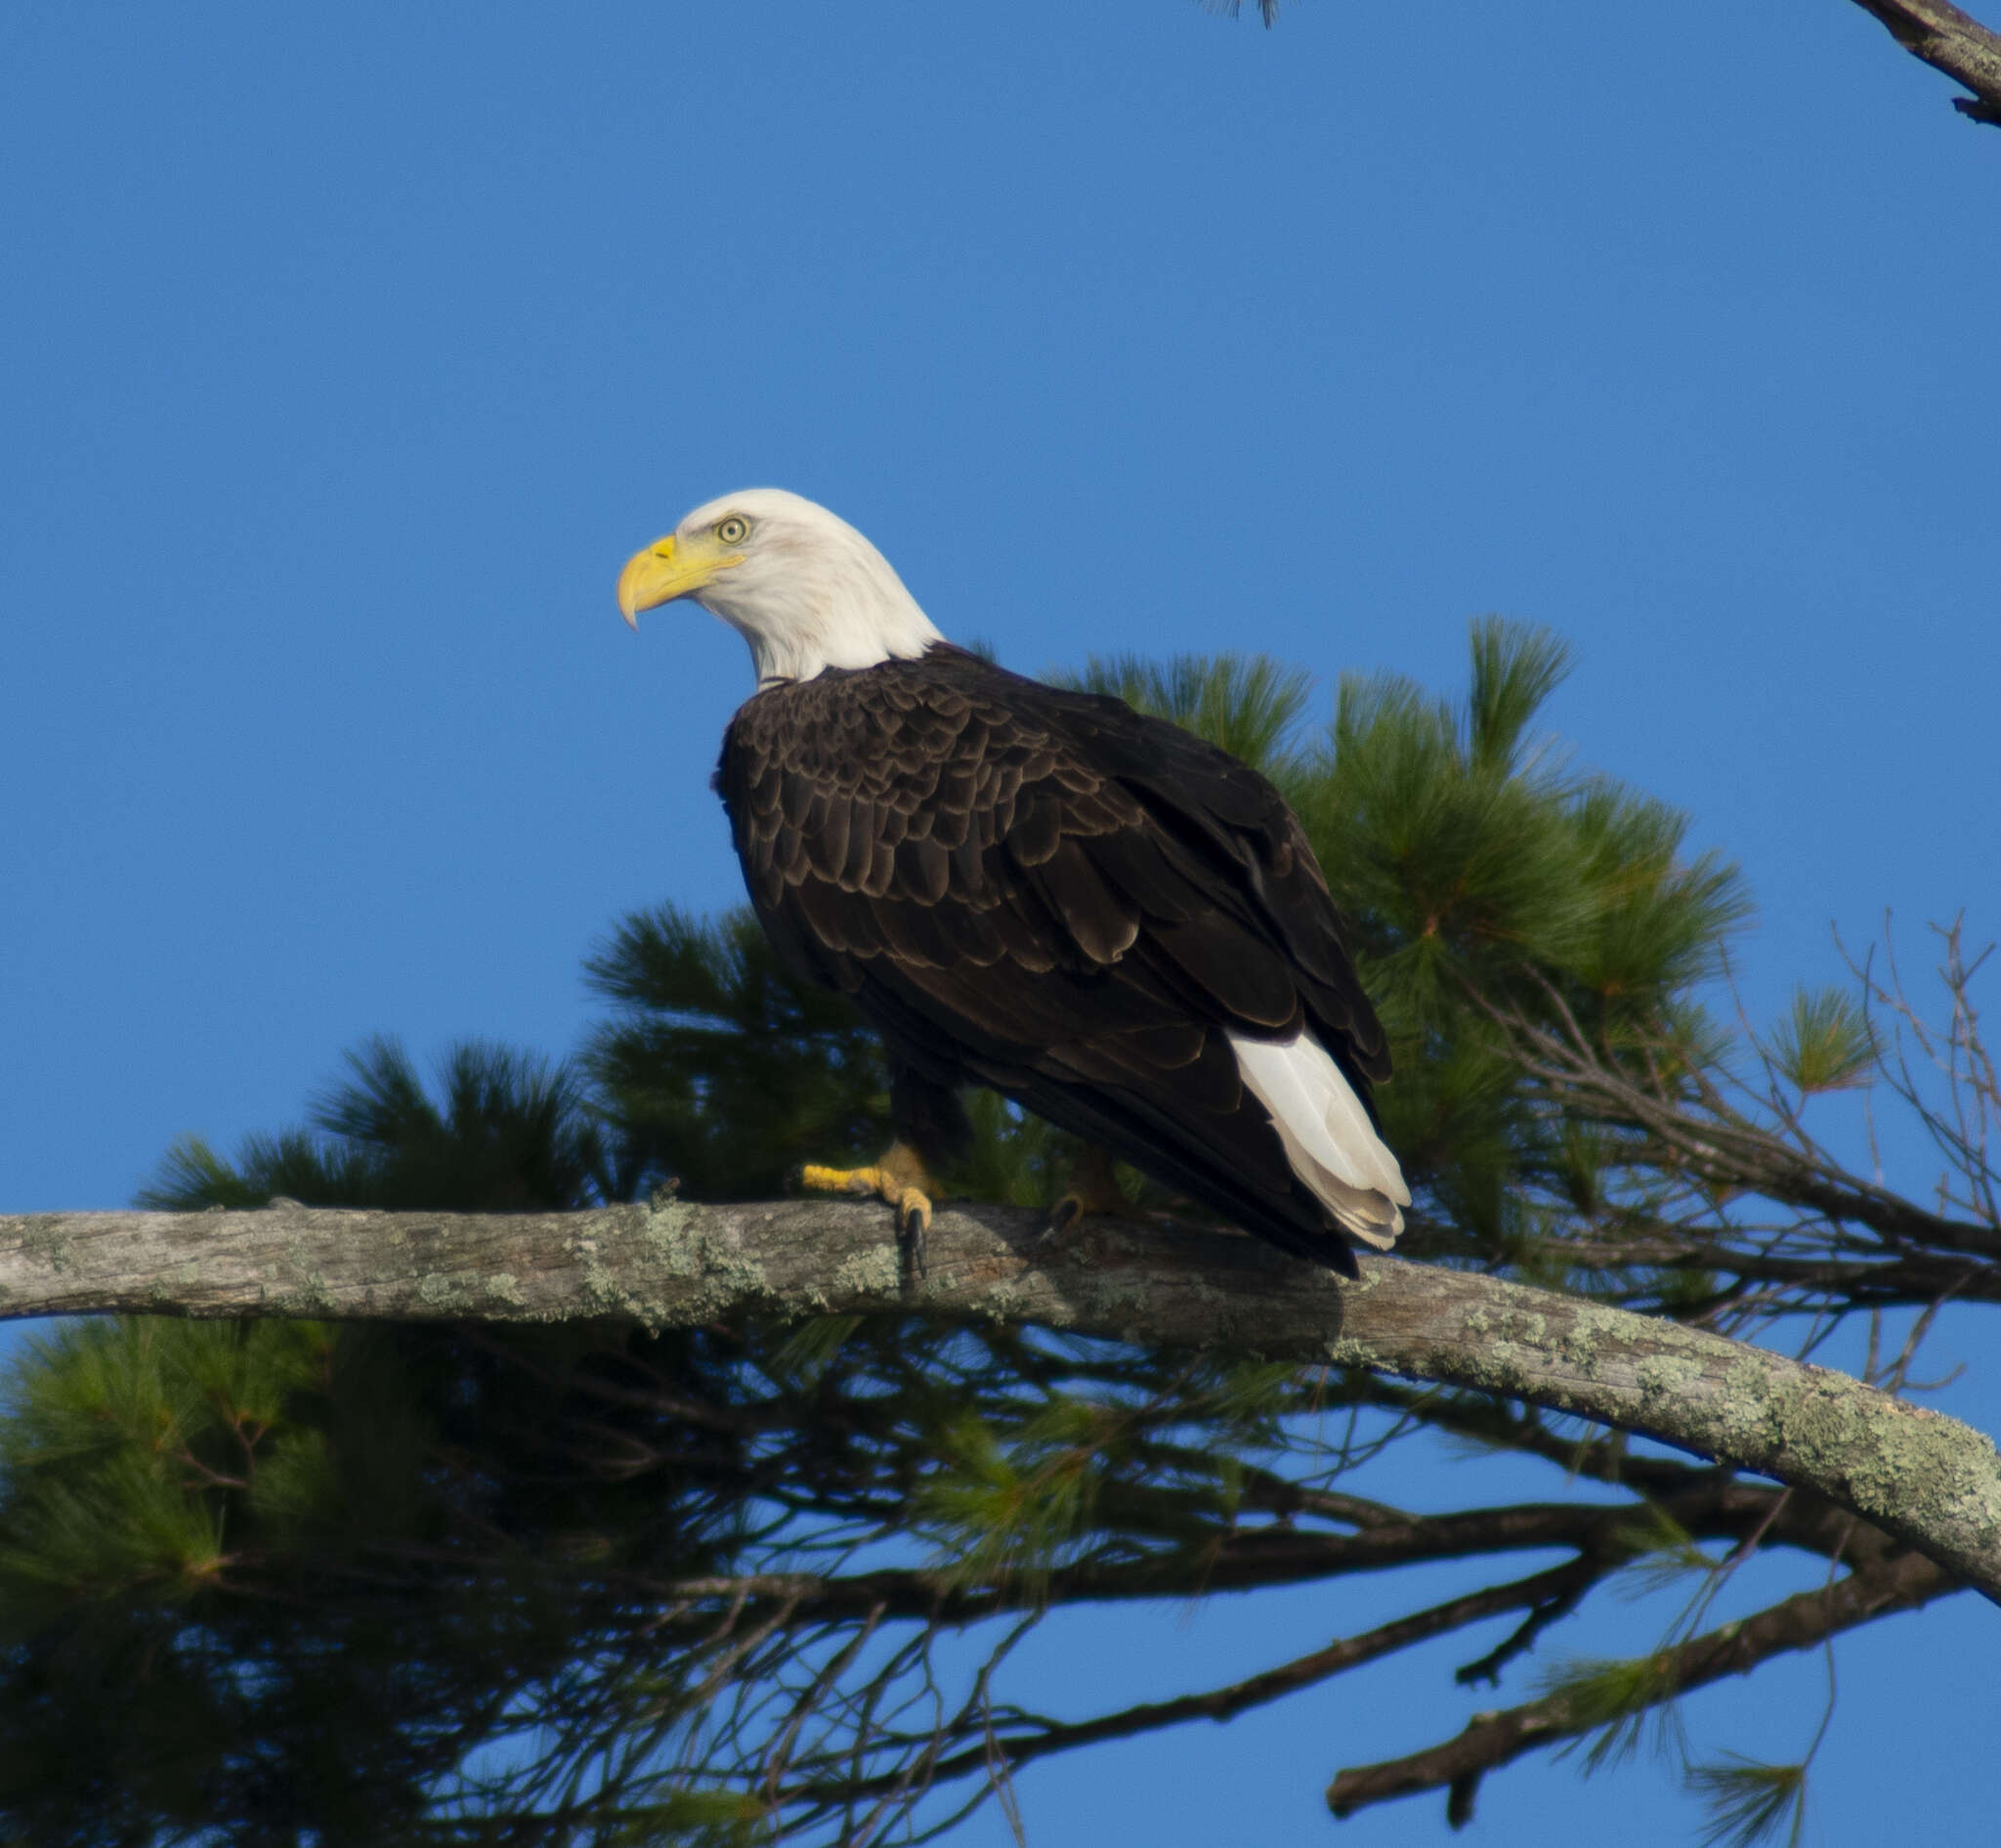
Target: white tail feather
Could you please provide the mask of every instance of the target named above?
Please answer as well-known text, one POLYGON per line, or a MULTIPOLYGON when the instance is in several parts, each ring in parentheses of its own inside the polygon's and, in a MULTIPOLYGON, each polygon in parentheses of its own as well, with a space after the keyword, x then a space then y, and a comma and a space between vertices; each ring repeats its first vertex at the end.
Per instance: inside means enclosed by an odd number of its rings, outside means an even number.
POLYGON ((1411 1198, 1394 1154, 1381 1141, 1357 1095, 1323 1047, 1303 1031, 1288 1041, 1274 1042, 1228 1034, 1244 1084, 1270 1113, 1294 1174, 1322 1202, 1343 1229, 1378 1249, 1388 1249, 1402 1229, 1402 1211, 1411 1198))

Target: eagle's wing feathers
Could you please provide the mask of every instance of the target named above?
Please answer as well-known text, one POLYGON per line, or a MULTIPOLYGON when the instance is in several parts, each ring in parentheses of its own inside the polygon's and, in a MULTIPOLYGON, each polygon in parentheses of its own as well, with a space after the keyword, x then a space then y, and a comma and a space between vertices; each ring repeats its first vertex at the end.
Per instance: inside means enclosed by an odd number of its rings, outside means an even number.
POLYGON ((718 774, 754 904, 775 941, 804 973, 851 993, 908 1061, 990 1084, 1216 1206, 1286 1247, 1341 1264, 1346 1253, 1325 1228, 1326 1170, 1344 1186, 1379 1170, 1321 1148, 1316 1123, 1287 1127, 1278 1116, 1332 1076, 1335 1131, 1374 1139, 1364 1115, 1368 1081, 1387 1073, 1383 1035, 1348 961, 1341 922, 1295 818, 1268 782, 1200 739, 1109 700, 1044 688, 943 647, 922 658, 760 693, 733 722, 718 774), (1245 1038, 1273 1046, 1254 1077, 1235 1050, 1245 1038))

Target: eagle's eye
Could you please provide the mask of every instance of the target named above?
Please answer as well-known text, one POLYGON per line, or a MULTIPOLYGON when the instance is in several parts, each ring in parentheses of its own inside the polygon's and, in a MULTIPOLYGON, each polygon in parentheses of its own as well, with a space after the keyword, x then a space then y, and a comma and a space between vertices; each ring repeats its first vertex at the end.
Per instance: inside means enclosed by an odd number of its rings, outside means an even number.
POLYGON ((725 544, 739 544, 746 538, 749 531, 749 522, 740 515, 729 515, 719 522, 715 529, 716 537, 725 544))

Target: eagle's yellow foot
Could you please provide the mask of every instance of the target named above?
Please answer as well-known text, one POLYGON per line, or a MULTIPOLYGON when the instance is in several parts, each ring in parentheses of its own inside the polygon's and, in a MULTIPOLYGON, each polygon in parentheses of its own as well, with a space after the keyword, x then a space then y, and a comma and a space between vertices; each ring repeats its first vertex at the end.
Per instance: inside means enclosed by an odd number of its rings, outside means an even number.
POLYGON ((800 1182, 805 1188, 878 1197, 895 1208, 898 1237, 911 1251, 913 1268, 920 1274, 924 1271, 924 1241, 933 1216, 933 1200, 942 1195, 918 1153, 898 1140, 873 1165, 846 1170, 810 1164, 801 1169, 800 1182))
POLYGON ((1039 1242, 1046 1243, 1069 1231, 1086 1216, 1138 1217, 1119 1185, 1110 1153, 1100 1145, 1087 1145, 1072 1168, 1065 1188, 1052 1207, 1047 1225, 1039 1242))

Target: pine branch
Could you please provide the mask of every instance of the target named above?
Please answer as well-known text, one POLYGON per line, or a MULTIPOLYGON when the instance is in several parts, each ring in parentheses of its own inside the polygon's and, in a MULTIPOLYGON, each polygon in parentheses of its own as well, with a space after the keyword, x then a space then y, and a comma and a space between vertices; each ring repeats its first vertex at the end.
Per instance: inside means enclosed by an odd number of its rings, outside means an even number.
MULTIPOLYGON (((1457 1597, 1352 1638, 1338 1639, 1323 1648, 1226 1686, 1161 1701, 1146 1702, 1082 1722, 1042 1721, 984 1738, 978 1746, 938 1760, 930 1770, 934 1784, 988 1771, 998 1758, 1013 1769, 1040 1758, 1115 1739, 1128 1738, 1198 1719, 1221 1722, 1346 1671, 1509 1611, 1567 1597, 1581 1569, 1574 1562, 1515 1581, 1457 1597)), ((859 1783, 794 1788, 784 1793, 787 1801, 796 1803, 847 1801, 890 1788, 898 1773, 859 1783)))
MULTIPOLYGON (((930 1569, 883 1569, 850 1574, 791 1572, 638 1581, 649 1598, 677 1612, 725 1611, 744 1620, 783 1605, 799 1627, 866 1611, 963 1627, 1013 1612, 1082 1604, 1188 1599, 1446 1560, 1564 1549, 1577 1557, 1555 1570, 1576 1596, 1655 1547, 1664 1528, 1699 1540, 1789 1546, 1832 1560, 1853 1552, 1858 1532, 1880 1547, 1886 1537, 1816 1498, 1709 1473, 1671 1498, 1647 1504, 1551 1503, 1505 1506, 1431 1516, 1403 1514, 1358 1534, 1332 1534, 1278 1527, 1251 1527, 1218 1533, 1193 1548, 1124 1565, 1084 1564, 1055 1569, 1032 1582, 958 1584, 951 1572, 930 1569)), ((1506 1594, 1496 1611, 1542 1597, 1547 1573, 1521 1583, 1537 1587, 1534 1597, 1506 1594)), ((1492 1679, 1488 1657, 1461 1672, 1461 1680, 1492 1679)))
MULTIPOLYGON (((998 1762, 1012 1770, 1043 1757, 1203 1719, 1218 1722, 1406 1649, 1514 1610, 1529 1613, 1497 1656, 1519 1653, 1550 1622, 1570 1611, 1610 1567, 1606 1558, 1580 1557, 1521 1579, 1450 1599, 1227 1685, 1072 1722, 1022 1715, 999 1730, 983 1725, 976 1744, 935 1757, 926 1773, 933 1784, 992 1772, 998 1762)), ((1833 1516, 1860 1569, 1835 1584, 1783 1601, 1745 1622, 1728 1624, 1664 1654, 1649 1679, 1658 1702, 1729 1674, 1746 1673, 1769 1655, 1811 1647, 1828 1635, 1960 1589, 1949 1575, 1882 1535, 1833 1516)), ((1377 1801, 1444 1785, 1454 1789, 1455 1821, 1466 1821, 1480 1775, 1523 1753, 1593 1730, 1604 1721, 1588 1703, 1561 1693, 1506 1712, 1482 1715, 1455 1740, 1412 1757, 1341 1773, 1328 1796, 1338 1818, 1377 1801)), ((869 1778, 798 1782, 781 1794, 788 1804, 826 1808, 889 1791, 909 1773, 894 1769, 869 1778)), ((1460 1681, 1481 1678, 1491 1657, 1461 1671, 1460 1681)), ((1497 1509, 1496 1515, 1540 1513, 1497 1509)))
POLYGON ((1055 1248, 1040 1243, 1041 1215, 991 1206, 938 1215, 922 1278, 905 1276, 880 1209, 833 1200, 699 1207, 676 1201, 568 1214, 472 1215, 305 1209, 287 1201, 259 1212, 54 1214, 0 1217, 0 1306, 9 1316, 112 1312, 501 1322, 599 1318, 689 1327, 743 1313, 798 1316, 890 1311, 1022 1322, 1168 1347, 1216 1348, 1391 1373, 1517 1397, 1633 1431, 1806 1488, 1873 1523, 2001 1603, 2001 1462, 1990 1440, 1952 1419, 1905 1403, 1842 1375, 1669 1322, 1447 1268, 1367 1258, 1355 1286, 1234 1234, 1093 1221, 1055 1248))
MULTIPOLYGON (((1651 1706, 1729 1675, 1745 1673, 1772 1655, 1813 1647, 1826 1638, 1893 1612, 1916 1608, 1957 1588, 1949 1577, 1921 1556, 1882 1546, 1858 1548, 1873 1558, 1831 1586, 1793 1596, 1748 1618, 1730 1622, 1664 1652, 1650 1666, 1651 1706)), ((1454 1825, 1468 1821, 1480 1778, 1526 1752, 1590 1733, 1605 1723, 1605 1715, 1573 1691, 1559 1689, 1540 1699, 1476 1717, 1454 1739, 1407 1757, 1341 1772, 1326 1795, 1335 1817, 1342 1819, 1370 1805, 1441 1787, 1450 1791, 1454 1825)))

